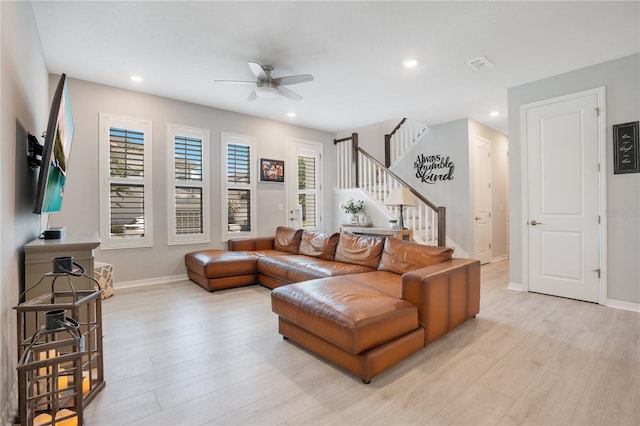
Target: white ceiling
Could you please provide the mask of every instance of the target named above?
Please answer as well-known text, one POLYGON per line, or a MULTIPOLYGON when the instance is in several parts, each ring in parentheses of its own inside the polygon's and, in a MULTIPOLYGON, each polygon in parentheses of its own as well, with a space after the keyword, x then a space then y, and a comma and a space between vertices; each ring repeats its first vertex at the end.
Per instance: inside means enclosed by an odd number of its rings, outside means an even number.
POLYGON ((336 133, 391 119, 405 117, 432 124, 468 117, 507 134, 507 88, 635 53, 640 51, 640 3, 603 1, 535 2, 170 2, 79 2, 33 1, 33 7, 49 71, 80 79, 296 124, 336 133), (247 64, 249 60, 274 66, 274 76, 311 73, 316 81, 290 87, 305 98, 298 103, 282 97, 246 102, 251 86, 216 84, 213 79, 254 80, 247 64), (464 62, 484 55, 496 65, 479 73, 469 69, 464 62), (420 63, 412 70, 401 66, 405 57, 415 57, 420 63), (145 77, 142 83, 133 83, 129 78, 133 73, 145 77), (290 110, 298 114, 293 120, 285 116, 290 110), (502 113, 495 119, 488 115, 494 110, 502 113))

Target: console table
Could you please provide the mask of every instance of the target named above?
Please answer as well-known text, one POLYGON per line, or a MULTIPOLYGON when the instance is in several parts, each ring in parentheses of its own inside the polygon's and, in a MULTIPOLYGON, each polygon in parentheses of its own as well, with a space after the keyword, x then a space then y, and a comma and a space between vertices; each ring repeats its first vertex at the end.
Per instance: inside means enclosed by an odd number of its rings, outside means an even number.
MULTIPOLYGON (((69 233, 61 239, 36 239, 24 245, 25 261, 25 290, 36 284, 46 273, 52 272, 52 257, 72 256, 76 262, 84 267, 88 276, 93 277, 94 271, 94 250, 101 242, 96 231, 88 233, 69 233)), ((77 290, 94 290, 94 282, 83 277, 74 277, 73 284, 77 290)), ((24 300, 28 300, 46 293, 51 290, 45 283, 41 284, 27 293, 24 300)))
POLYGON ((366 227, 350 225, 342 224, 340 231, 350 232, 356 234, 366 235, 385 236, 392 236, 392 237, 407 241, 413 241, 413 235, 412 230, 408 229, 396 229, 386 228, 366 227))

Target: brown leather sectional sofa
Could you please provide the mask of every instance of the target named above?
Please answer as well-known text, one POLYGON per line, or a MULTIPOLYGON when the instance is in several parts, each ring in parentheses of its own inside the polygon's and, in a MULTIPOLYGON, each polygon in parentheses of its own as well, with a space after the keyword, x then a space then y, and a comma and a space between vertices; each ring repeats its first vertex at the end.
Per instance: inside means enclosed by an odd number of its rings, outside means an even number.
POLYGON ((280 334, 361 378, 366 383, 376 376, 477 314, 480 300, 480 263, 475 259, 452 259, 453 249, 420 245, 391 238, 354 235, 350 233, 324 234, 279 226, 274 237, 229 241, 229 251, 207 250, 187 254, 185 260, 189 278, 209 291, 259 283, 271 289, 272 310, 279 315, 279 330, 280 334))

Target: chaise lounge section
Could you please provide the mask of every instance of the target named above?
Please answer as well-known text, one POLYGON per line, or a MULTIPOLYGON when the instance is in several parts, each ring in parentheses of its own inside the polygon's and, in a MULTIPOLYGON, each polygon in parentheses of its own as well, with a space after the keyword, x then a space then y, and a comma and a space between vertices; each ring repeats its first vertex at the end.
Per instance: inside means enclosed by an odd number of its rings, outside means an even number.
POLYGON ((273 238, 256 238, 229 242, 229 251, 211 250, 186 254, 185 261, 190 279, 210 291, 250 284, 261 284, 271 289, 272 310, 279 316, 279 333, 288 339, 359 377, 366 383, 376 376, 479 313, 480 289, 480 262, 473 259, 453 259, 451 249, 420 245, 389 238, 362 236, 346 233, 326 234, 280 227, 273 238))

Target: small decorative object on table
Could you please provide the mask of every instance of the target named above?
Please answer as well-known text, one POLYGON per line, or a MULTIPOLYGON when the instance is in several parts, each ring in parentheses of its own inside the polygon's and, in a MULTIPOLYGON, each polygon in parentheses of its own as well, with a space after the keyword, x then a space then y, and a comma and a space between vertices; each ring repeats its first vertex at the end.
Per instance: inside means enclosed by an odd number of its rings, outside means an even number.
POLYGON ((344 212, 350 214, 350 220, 348 223, 355 225, 360 225, 357 215, 358 213, 363 212, 364 208, 364 201, 361 200, 355 201, 350 197, 345 201, 339 204, 339 207, 344 210, 344 212))
POLYGON ((398 220, 396 219, 390 219, 389 221, 389 225, 390 229, 398 229, 398 220))

